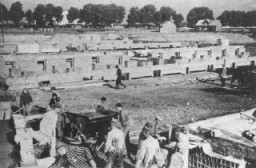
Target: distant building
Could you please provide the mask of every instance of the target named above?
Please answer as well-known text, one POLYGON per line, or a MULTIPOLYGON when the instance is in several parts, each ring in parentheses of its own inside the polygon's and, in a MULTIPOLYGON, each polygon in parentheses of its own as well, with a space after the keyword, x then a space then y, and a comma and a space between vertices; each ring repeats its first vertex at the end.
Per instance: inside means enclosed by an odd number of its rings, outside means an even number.
POLYGON ((199 20, 196 24, 196 28, 195 26, 196 31, 201 32, 213 32, 220 31, 222 27, 222 25, 220 21, 221 20, 213 20, 206 19, 202 20, 199 20))
POLYGON ((160 28, 160 32, 163 33, 172 33, 176 32, 176 25, 171 21, 166 21, 162 24, 161 24, 160 28))
POLYGON ((194 31, 194 28, 186 27, 182 27, 176 30, 179 32, 190 32, 194 31))

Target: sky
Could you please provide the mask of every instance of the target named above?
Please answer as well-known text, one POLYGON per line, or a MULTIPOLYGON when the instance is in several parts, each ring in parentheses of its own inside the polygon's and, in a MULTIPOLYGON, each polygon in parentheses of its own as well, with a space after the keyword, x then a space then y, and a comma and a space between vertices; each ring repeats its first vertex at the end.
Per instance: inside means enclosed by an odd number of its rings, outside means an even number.
MULTIPOLYGON (((208 7, 213 10, 214 16, 215 18, 219 16, 224 10, 244 10, 242 11, 256 10, 256 0, 19 0, 23 5, 23 10, 31 9, 33 10, 37 4, 46 4, 51 3, 57 6, 61 6, 65 9, 69 9, 71 6, 76 7, 80 9, 86 4, 90 3, 95 4, 109 4, 113 3, 124 6, 126 9, 126 13, 128 13, 130 8, 135 6, 140 8, 147 4, 151 4, 155 5, 158 10, 162 6, 168 6, 174 9, 177 13, 181 13, 185 19, 190 9, 194 7, 204 6, 208 7)), ((1 3, 5 4, 7 8, 10 8, 11 4, 18 0, 1 0, 1 3)))

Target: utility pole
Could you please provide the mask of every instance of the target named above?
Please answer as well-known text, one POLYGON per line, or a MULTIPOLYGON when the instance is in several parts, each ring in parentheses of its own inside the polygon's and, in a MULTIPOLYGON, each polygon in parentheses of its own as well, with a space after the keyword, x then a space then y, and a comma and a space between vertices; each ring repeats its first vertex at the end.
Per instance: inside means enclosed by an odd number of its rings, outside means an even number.
POLYGON ((2 42, 4 42, 4 30, 3 25, 4 27, 3 22, 3 10, 4 9, 0 8, 1 18, 2 23, 1 28, 2 32, 1 30, 2 34, 2 42))

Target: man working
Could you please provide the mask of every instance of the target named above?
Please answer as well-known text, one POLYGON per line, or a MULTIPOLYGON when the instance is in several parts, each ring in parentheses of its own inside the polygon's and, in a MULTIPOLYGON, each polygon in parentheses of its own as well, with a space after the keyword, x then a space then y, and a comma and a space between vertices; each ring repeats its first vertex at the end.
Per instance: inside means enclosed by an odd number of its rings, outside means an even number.
POLYGON ((117 103, 116 106, 118 113, 119 111, 118 119, 122 126, 124 132, 127 133, 128 131, 129 119, 128 114, 122 111, 122 105, 121 103, 117 103))
POLYGON ((53 110, 56 108, 61 108, 60 99, 57 95, 58 94, 52 94, 52 97, 49 103, 49 105, 48 110, 54 109, 53 110))
POLYGON ((56 94, 55 89, 53 89, 52 92, 52 97, 48 105, 47 110, 48 111, 52 110, 59 109, 57 114, 58 114, 57 127, 56 125, 57 130, 57 134, 58 138, 62 138, 63 136, 63 131, 65 126, 65 122, 64 122, 65 120, 62 106, 60 102, 60 97, 59 99, 57 92, 56 94))
POLYGON ((225 63, 224 62, 222 72, 220 74, 221 85, 224 87, 226 82, 227 76, 227 71, 225 63))
POLYGON ((105 97, 101 97, 101 104, 99 104, 96 108, 96 112, 101 112, 102 111, 109 110, 109 107, 107 102, 107 98, 105 97))
POLYGON ((116 88, 119 89, 119 85, 123 86, 125 89, 126 87, 127 86, 122 83, 122 72, 118 65, 116 65, 117 73, 116 72, 117 77, 116 82, 116 88))
POLYGON ((33 101, 31 96, 27 89, 26 88, 24 89, 23 90, 20 96, 20 107, 22 111, 25 116, 29 115, 29 114, 31 110, 31 104, 33 101))
POLYGON ((104 152, 107 153, 107 164, 106 168, 124 168, 123 159, 126 154, 126 150, 124 138, 124 134, 121 129, 121 125, 117 120, 113 119, 111 123, 111 131, 108 133, 106 142, 104 152))
POLYGON ((156 166, 158 163, 156 159, 155 159, 157 154, 161 153, 160 146, 158 140, 152 137, 153 129, 153 124, 149 122, 147 122, 143 128, 141 133, 140 136, 139 148, 136 157, 136 163, 135 168, 150 168, 156 166))

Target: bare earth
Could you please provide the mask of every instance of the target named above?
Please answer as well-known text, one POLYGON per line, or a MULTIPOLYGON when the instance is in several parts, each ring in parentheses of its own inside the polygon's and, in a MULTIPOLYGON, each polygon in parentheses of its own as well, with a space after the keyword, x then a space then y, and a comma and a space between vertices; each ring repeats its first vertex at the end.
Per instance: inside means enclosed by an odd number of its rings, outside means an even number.
MULTIPOLYGON (((115 104, 119 102, 123 103, 124 110, 129 113, 131 120, 131 130, 139 130, 147 121, 153 121, 156 115, 158 115, 163 118, 163 124, 181 123, 185 123, 211 117, 238 112, 255 107, 256 103, 255 92, 245 93, 233 90, 223 88, 218 85, 200 83, 196 81, 196 77, 216 77, 217 74, 203 72, 189 75, 177 75, 158 78, 152 78, 124 81, 129 86, 125 89, 117 90, 107 86, 92 86, 83 88, 79 88, 58 90, 63 104, 66 104, 69 111, 76 112, 93 112, 93 104, 98 104, 101 97, 106 96, 110 105, 110 108, 114 110, 115 104)), ((41 106, 46 106, 50 98, 51 94, 48 92, 38 90, 31 93, 36 103, 41 106)), ((114 82, 109 84, 114 86, 114 82)))

